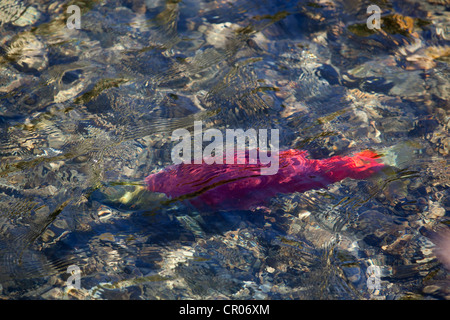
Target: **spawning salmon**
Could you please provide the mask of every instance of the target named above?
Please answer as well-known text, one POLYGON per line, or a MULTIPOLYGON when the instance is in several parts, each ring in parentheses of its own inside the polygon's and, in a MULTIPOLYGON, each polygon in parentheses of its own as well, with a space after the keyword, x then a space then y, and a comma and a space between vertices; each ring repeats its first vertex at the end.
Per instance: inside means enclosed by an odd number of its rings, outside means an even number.
MULTIPOLYGON (((145 180, 147 189, 152 192, 164 193, 168 197, 172 199, 188 199, 196 208, 222 209, 226 210, 235 209, 246 210, 266 205, 269 199, 279 194, 285 194, 323 188, 346 178, 357 179, 366 179, 382 169, 385 165, 379 160, 380 156, 375 152, 367 150, 351 156, 335 156, 325 159, 310 159, 306 151, 291 149, 278 152, 279 166, 277 173, 270 175, 260 175, 260 168, 266 165, 258 161, 254 164, 246 163, 240 164, 235 157, 234 164, 208 164, 204 162, 200 164, 189 164, 183 163, 170 166, 157 173, 149 175, 145 180)), ((247 157, 248 151, 240 155, 247 157)))

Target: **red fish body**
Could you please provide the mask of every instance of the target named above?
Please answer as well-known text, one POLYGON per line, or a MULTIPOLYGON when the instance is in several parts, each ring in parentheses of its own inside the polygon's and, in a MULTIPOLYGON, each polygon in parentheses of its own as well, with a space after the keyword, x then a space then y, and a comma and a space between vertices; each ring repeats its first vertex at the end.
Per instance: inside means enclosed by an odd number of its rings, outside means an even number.
POLYGON ((266 204, 270 198, 279 194, 285 194, 323 188, 331 184, 347 178, 358 179, 366 179, 383 168, 383 164, 378 161, 379 156, 371 151, 364 151, 352 156, 336 156, 326 159, 317 160, 307 158, 307 152, 296 150, 286 150, 278 152, 279 166, 278 173, 271 175, 260 175, 260 169, 265 166, 258 161, 256 164, 238 164, 236 157, 233 164, 206 164, 203 160, 203 164, 181 164, 168 167, 157 173, 149 175, 145 180, 149 191, 163 193, 171 199, 187 199, 198 208, 221 209, 248 209, 266 204))

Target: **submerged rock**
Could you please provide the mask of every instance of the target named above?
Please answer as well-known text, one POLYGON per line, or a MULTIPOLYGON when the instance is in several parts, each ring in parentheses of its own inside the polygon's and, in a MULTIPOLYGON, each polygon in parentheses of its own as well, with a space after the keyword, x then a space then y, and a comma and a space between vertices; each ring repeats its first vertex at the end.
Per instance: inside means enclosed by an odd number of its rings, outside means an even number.
POLYGON ((42 71, 48 67, 48 58, 46 44, 36 36, 31 33, 26 32, 19 35, 12 40, 5 50, 7 59, 8 59, 14 62, 19 71, 27 72, 38 71, 42 71))
POLYGON ((39 19, 41 16, 40 12, 36 9, 34 7, 30 6, 21 15, 18 19, 13 22, 13 26, 14 25, 22 27, 35 24, 39 19))
POLYGON ((20 17, 27 8, 27 1, 13 0, 4 0, 6 1, 1 1, 0 6, 0 25, 11 22, 13 22, 20 18, 20 17))

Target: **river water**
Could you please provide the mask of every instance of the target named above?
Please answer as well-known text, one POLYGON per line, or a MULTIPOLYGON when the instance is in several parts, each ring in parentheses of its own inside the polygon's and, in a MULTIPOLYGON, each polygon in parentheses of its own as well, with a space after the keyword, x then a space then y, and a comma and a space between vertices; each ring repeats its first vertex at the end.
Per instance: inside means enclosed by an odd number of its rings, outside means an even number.
POLYGON ((0 11, 0 299, 428 299, 450 299, 449 107, 450 6, 447 0, 368 1, 208 0, 26 1, 1 0, 0 11), (192 128, 194 121, 223 132, 228 128, 279 129, 280 148, 305 150, 315 159, 349 155, 368 149, 378 152, 388 169, 366 180, 345 179, 324 189, 281 195, 270 199, 270 205, 249 211, 229 210, 203 212, 182 201, 161 204, 144 189, 143 178, 171 164, 172 132, 179 128, 192 128), (380 29, 369 28, 368 19, 376 19, 366 8, 374 4, 380 8, 380 29), (79 20, 75 12, 67 9, 74 4, 80 11, 79 20))

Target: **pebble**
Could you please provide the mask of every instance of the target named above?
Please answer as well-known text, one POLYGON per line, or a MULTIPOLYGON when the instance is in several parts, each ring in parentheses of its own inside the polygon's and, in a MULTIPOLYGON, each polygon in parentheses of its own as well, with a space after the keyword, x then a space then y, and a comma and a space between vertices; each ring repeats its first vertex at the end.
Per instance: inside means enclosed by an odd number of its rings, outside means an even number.
POLYGON ((42 294, 41 298, 45 300, 59 300, 63 298, 65 294, 63 290, 61 288, 55 287, 57 288, 53 288, 43 294, 42 294))
POLYGON ((54 220, 56 221, 53 223, 55 227, 65 230, 68 230, 69 228, 69 226, 66 220, 61 218, 61 219, 54 220))
POLYGON ((102 233, 104 234, 100 234, 98 237, 100 240, 108 242, 115 242, 115 240, 116 240, 114 235, 110 233, 102 233))
POLYGON ((427 294, 431 294, 439 290, 440 288, 439 286, 435 285, 431 285, 427 286, 423 288, 423 292, 427 294))
POLYGON ((428 219, 438 219, 442 217, 446 214, 446 210, 438 203, 434 202, 430 204, 429 208, 429 212, 427 216, 428 219))
POLYGON ((35 8, 31 6, 26 9, 26 10, 18 19, 13 22, 13 25, 24 27, 26 26, 35 24, 39 19, 41 15, 39 11, 35 8))
POLYGON ((36 36, 31 33, 26 32, 20 34, 15 38, 12 41, 9 45, 6 50, 6 54, 8 58, 15 61, 24 72, 26 72, 34 70, 41 71, 48 67, 48 59, 46 45, 41 41, 36 36))
POLYGON ((198 31, 205 34, 205 38, 208 43, 216 48, 221 48, 223 49, 227 47, 229 41, 233 39, 235 35, 234 33, 239 27, 239 25, 228 22, 223 23, 215 24, 208 24, 206 23, 198 28, 198 31))
POLYGON ((23 13, 26 9, 27 3, 26 1, 10 0, 5 0, 0 2, 0 24, 6 23, 13 22, 19 18, 23 13))
POLYGON ((113 215, 112 210, 105 206, 101 206, 98 211, 98 215, 100 220, 105 221, 113 217, 113 215))

